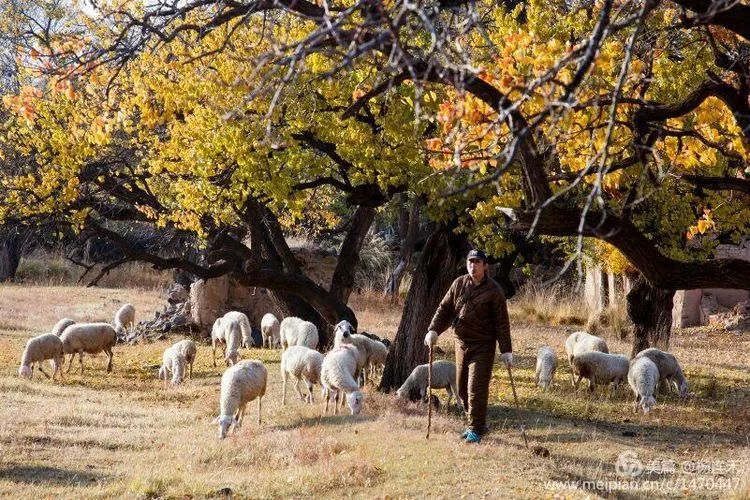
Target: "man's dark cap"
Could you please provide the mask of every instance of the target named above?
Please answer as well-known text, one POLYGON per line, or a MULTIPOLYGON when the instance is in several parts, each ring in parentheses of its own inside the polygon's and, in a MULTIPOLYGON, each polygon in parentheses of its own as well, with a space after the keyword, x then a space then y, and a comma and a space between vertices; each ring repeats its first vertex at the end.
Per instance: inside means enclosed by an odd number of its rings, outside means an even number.
POLYGON ((483 251, 474 249, 468 253, 467 260, 471 260, 480 259, 486 262, 487 261, 487 257, 485 253, 483 251))

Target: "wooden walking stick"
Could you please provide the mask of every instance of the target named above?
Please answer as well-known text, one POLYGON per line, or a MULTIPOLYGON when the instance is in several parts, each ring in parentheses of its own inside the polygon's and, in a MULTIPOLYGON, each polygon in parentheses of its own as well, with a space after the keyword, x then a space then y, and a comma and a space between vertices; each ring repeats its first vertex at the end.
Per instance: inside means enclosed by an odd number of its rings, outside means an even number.
POLYGON ((506 365, 511 385, 513 395, 514 399, 517 418, 521 425, 521 430, 525 445, 528 450, 528 443, 523 422, 521 419, 520 410, 520 406, 518 401, 511 368, 510 365, 506 365))
POLYGON ((428 415, 427 428, 426 439, 429 439, 430 435, 431 422, 432 412, 432 383, 431 385, 432 377, 433 355, 433 347, 431 344, 429 347, 428 376, 428 415))

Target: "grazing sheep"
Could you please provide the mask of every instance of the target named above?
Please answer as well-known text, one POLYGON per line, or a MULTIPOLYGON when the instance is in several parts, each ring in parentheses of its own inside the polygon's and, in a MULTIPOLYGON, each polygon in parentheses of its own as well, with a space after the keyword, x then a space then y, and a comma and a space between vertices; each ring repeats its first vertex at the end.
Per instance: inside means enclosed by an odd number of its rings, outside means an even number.
POLYGON ((605 341, 599 337, 595 336, 583 331, 573 332, 566 340, 565 347, 571 371, 571 382, 575 387, 572 370, 574 356, 589 351, 596 351, 604 353, 609 353, 608 347, 605 341))
POLYGON ((384 367, 388 353, 388 348, 382 341, 375 341, 371 346, 371 351, 368 360, 368 367, 370 372, 369 376, 372 378, 384 367))
POLYGON ((53 327, 51 333, 59 337, 66 328, 71 325, 76 323, 76 321, 72 319, 68 318, 63 318, 56 323, 53 327))
POLYGON ((634 358, 630 364, 630 368, 628 374, 628 381, 635 395, 635 399, 632 412, 637 413, 639 406, 646 414, 656 405, 655 392, 660 377, 657 365, 646 356, 634 358))
POLYGON ((557 366, 557 359, 555 351, 550 346, 543 346, 538 350, 536 366, 535 379, 536 383, 544 390, 546 390, 552 385, 557 366))
POLYGON ((189 379, 192 379, 193 364, 195 360, 197 353, 197 346, 191 339, 185 339, 176 343, 172 347, 182 353, 189 368, 189 379))
POLYGON ((597 351, 591 351, 578 354, 574 357, 572 370, 574 374, 579 376, 574 385, 577 389, 582 378, 589 379, 589 389, 593 393, 596 384, 606 384, 613 383, 617 385, 625 381, 629 372, 630 361, 626 356, 613 354, 604 353, 597 351))
POLYGON ((51 379, 55 381, 55 377, 59 372, 61 380, 63 378, 62 367, 64 363, 63 344, 59 337, 51 333, 37 336, 28 340, 21 359, 21 364, 19 368, 19 376, 31 379, 33 375, 33 364, 38 363, 39 370, 48 378, 51 378, 42 368, 42 362, 48 359, 52 360, 53 372, 51 379))
POLYGON ((115 330, 118 335, 123 335, 127 329, 135 326, 135 307, 131 304, 124 304, 116 313, 114 319, 114 323, 115 330))
POLYGON ((364 404, 364 397, 354 377, 357 367, 357 350, 354 346, 343 344, 329 351, 324 358, 321 369, 321 384, 323 388, 323 393, 326 400, 325 413, 327 413, 332 395, 334 400, 334 414, 337 414, 339 396, 346 396, 347 402, 353 415, 359 414, 364 404))
POLYGON ((106 373, 112 372, 112 366, 113 356, 112 347, 117 343, 117 335, 114 328, 109 323, 77 323, 67 327, 63 332, 60 338, 63 345, 63 353, 71 355, 67 371, 70 371, 75 353, 79 353, 79 360, 82 374, 84 369, 83 362, 83 353, 94 354, 104 351, 108 358, 106 373))
POLYGON ((245 360, 237 363, 225 371, 221 380, 220 413, 211 423, 219 424, 219 438, 224 439, 231 424, 235 430, 240 428, 246 405, 254 399, 258 399, 258 424, 261 424, 261 401, 266 391, 267 377, 267 369, 260 360, 245 360))
POLYGON ((214 322, 211 333, 212 345, 212 358, 213 366, 216 367, 216 348, 218 344, 222 349, 222 359, 226 354, 226 346, 225 333, 224 328, 222 322, 222 318, 217 318, 214 322))
POLYGON ((304 346, 291 346, 283 352, 281 359, 281 371, 283 383, 282 396, 282 404, 286 405, 286 392, 288 375, 294 377, 295 382, 294 387, 301 399, 309 404, 314 403, 313 392, 313 385, 320 382, 320 377, 323 360, 323 355, 317 351, 304 346), (308 395, 303 395, 299 388, 299 383, 301 379, 305 381, 308 391, 308 395))
POLYGON ((224 358, 227 366, 231 366, 237 363, 240 360, 239 349, 242 339, 242 335, 241 326, 239 322, 224 317, 221 324, 224 331, 224 337, 226 345, 226 352, 224 358))
POLYGON ((319 340, 317 327, 312 323, 296 317, 286 317, 280 324, 280 336, 282 349, 295 345, 303 345, 312 349, 316 349, 319 340))
POLYGON ((268 347, 269 349, 277 346, 280 342, 280 324, 276 316, 270 313, 266 313, 262 318, 261 323, 261 332, 263 339, 263 347, 268 347))
POLYGON ((250 322, 248 318, 244 313, 237 311, 229 311, 224 316, 224 318, 238 323, 241 331, 241 347, 246 348, 254 346, 255 344, 252 338, 252 330, 250 322))
POLYGON ((670 389, 673 387, 677 389, 681 397, 685 397, 688 392, 688 385, 680 365, 673 354, 662 351, 656 348, 648 348, 638 353, 635 357, 647 357, 656 364, 659 372, 660 379, 660 383, 666 383, 670 389))
POLYGON ((177 386, 181 383, 184 377, 186 362, 185 356, 182 353, 176 346, 169 347, 164 351, 162 365, 159 370, 159 378, 164 380, 165 387, 167 386, 169 374, 172 374, 172 385, 177 386))
MULTIPOLYGON (((448 396, 448 400, 446 406, 450 405, 451 398, 455 395, 458 407, 464 406, 457 389, 456 380, 456 367, 455 363, 444 360, 433 361, 431 385, 432 389, 446 389, 448 396)), ((409 400, 410 394, 414 389, 419 391, 421 401, 425 400, 427 394, 429 364, 423 364, 415 367, 407 379, 396 392, 396 397, 409 400)))

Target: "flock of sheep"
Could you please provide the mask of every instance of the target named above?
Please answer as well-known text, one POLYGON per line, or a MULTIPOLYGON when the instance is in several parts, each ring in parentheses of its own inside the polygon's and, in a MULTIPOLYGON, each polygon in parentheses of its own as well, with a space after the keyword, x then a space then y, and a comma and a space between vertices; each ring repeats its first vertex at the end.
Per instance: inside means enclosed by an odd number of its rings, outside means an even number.
MULTIPOLYGON (((261 320, 262 347, 281 347, 282 403, 286 404, 287 382, 291 378, 299 398, 308 404, 314 403, 313 385, 320 384, 325 402, 325 414, 333 400, 333 413, 346 402, 352 414, 359 414, 364 404, 363 385, 384 366, 390 342, 369 334, 357 334, 349 322, 341 321, 334 328, 334 347, 324 355, 317 351, 319 336, 315 324, 296 317, 287 317, 281 322, 269 312, 261 320), (304 382, 306 391, 300 389, 299 382, 304 382)), ((653 408, 658 384, 662 382, 675 385, 682 397, 687 393, 687 383, 679 364, 672 354, 653 348, 642 351, 632 361, 623 355, 610 354, 606 342, 599 337, 583 332, 575 332, 566 339, 565 346, 571 370, 571 381, 576 389, 582 378, 589 379, 591 392, 599 384, 620 384, 627 379, 636 397, 634 412, 640 407, 646 413, 653 408)), ((261 402, 267 387, 267 369, 260 360, 240 360, 239 349, 254 346, 250 322, 245 314, 231 310, 214 322, 211 333, 213 366, 216 366, 216 350, 220 348, 227 367, 221 378, 220 413, 212 423, 219 425, 219 436, 224 439, 230 427, 239 428, 248 402, 258 399, 258 422, 261 418, 261 402)), ((77 353, 83 374, 83 354, 107 354, 107 373, 112 370, 112 349, 125 329, 135 326, 135 308, 127 303, 116 312, 113 323, 79 323, 67 318, 60 320, 49 333, 28 340, 22 357, 19 376, 31 378, 35 364, 45 376, 50 377, 42 368, 42 361, 51 360, 53 368, 52 381, 58 375, 63 378, 64 355, 69 354, 68 372, 77 353)), ((186 338, 165 349, 158 376, 166 384, 179 385, 185 377, 192 378, 192 367, 197 354, 197 344, 186 338)), ((453 394, 460 409, 463 405, 456 386, 456 368, 454 362, 439 360, 433 364, 432 389, 447 389, 449 405, 453 394)), ((551 386, 557 366, 557 357, 552 347, 544 346, 537 352, 536 383, 545 390, 551 386)), ((428 382, 428 364, 417 366, 396 393, 398 398, 408 398, 415 392, 425 399, 428 382)))
MULTIPOLYGON (((627 380, 635 396, 634 413, 640 408, 647 414, 656 404, 657 389, 660 384, 666 389, 676 388, 682 398, 688 393, 688 385, 680 365, 674 355, 656 348, 649 348, 639 352, 631 361, 624 355, 610 354, 606 342, 601 338, 582 331, 571 333, 564 344, 571 370, 571 382, 577 389, 582 378, 589 379, 589 388, 593 392, 597 384, 617 386, 627 380)), ((548 346, 540 347, 537 355, 536 372, 536 383, 545 390, 552 384, 557 365, 557 358, 553 349, 548 346)))

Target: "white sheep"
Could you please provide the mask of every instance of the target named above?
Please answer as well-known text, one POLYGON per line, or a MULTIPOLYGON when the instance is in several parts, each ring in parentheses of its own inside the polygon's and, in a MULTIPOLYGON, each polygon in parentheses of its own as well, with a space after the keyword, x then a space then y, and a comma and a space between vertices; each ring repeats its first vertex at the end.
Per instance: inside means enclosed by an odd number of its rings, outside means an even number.
POLYGON ((371 346, 371 350, 368 362, 369 375, 372 379, 379 372, 380 372, 385 365, 388 352, 388 347, 381 341, 375 341, 371 346))
POLYGON ((571 383, 575 386, 572 370, 573 359, 575 355, 590 351, 596 351, 605 353, 609 353, 608 347, 605 341, 601 338, 590 334, 584 331, 577 331, 568 336, 565 343, 565 347, 571 371, 571 383))
POLYGON ((28 340, 21 359, 21 364, 19 368, 19 376, 31 379, 33 375, 33 364, 38 363, 39 370, 48 378, 51 378, 42 368, 42 362, 48 359, 52 360, 53 372, 51 379, 55 381, 55 377, 59 372, 61 380, 63 378, 62 367, 64 363, 63 346, 62 342, 58 336, 50 333, 37 336, 28 340))
MULTIPOLYGON (((451 399, 455 395, 458 407, 462 407, 463 403, 459 395, 456 383, 456 367, 455 363, 444 360, 438 360, 433 363, 432 370, 431 387, 434 389, 446 389, 448 396, 448 400, 446 405, 450 405, 451 399)), ((426 400, 428 385, 428 378, 429 364, 423 364, 415 367, 409 376, 402 385, 396 392, 397 397, 403 399, 408 399, 412 390, 418 390, 422 401, 426 400)))
POLYGON ((633 406, 633 412, 637 413, 639 406, 646 414, 656 405, 655 392, 660 377, 657 365, 646 356, 634 358, 631 362, 628 374, 628 382, 635 395, 635 400, 633 406))
POLYGON ((217 345, 222 348, 222 359, 226 354, 226 348, 225 331, 222 322, 222 318, 218 318, 214 321, 211 332, 212 348, 212 358, 213 366, 216 367, 216 351, 217 345))
POLYGON ((269 349, 277 346, 280 342, 280 324, 276 316, 270 313, 266 313, 261 320, 261 333, 263 340, 263 348, 267 345, 269 349))
POLYGON ((688 392, 688 384, 679 363, 674 355, 656 348, 648 348, 638 353, 635 357, 647 357, 656 364, 659 372, 660 379, 660 383, 666 383, 670 390, 673 386, 678 390, 680 397, 685 397, 688 392))
POLYGON ((107 369, 108 373, 112 371, 112 366, 113 356, 112 347, 117 343, 117 335, 114 328, 109 323, 77 323, 67 327, 63 332, 60 338, 63 344, 63 352, 71 355, 67 371, 70 371, 75 353, 79 353, 79 360, 82 374, 84 369, 83 362, 83 353, 96 354, 103 351, 108 356, 107 369))
POLYGON ((280 336, 282 349, 295 345, 303 345, 312 349, 316 349, 319 340, 317 327, 312 323, 296 317, 286 317, 280 324, 280 336))
POLYGON ((295 382, 294 387, 301 399, 310 404, 314 403, 313 392, 313 385, 320 383, 320 377, 323 360, 323 355, 317 351, 304 346, 291 346, 283 352, 281 359, 281 371, 283 383, 282 396, 282 404, 286 405, 286 398, 287 380, 289 376, 294 377, 295 382), (299 388, 299 383, 301 379, 305 381, 308 391, 308 395, 303 395, 299 388))
POLYGON ((189 368, 189 378, 192 379, 193 364, 195 360, 197 353, 197 347, 195 343, 189 339, 185 339, 178 342, 173 345, 175 349, 182 353, 189 368))
POLYGON ((555 351, 550 346, 543 346, 538 350, 535 375, 535 381, 543 390, 547 390, 553 383, 554 377, 558 363, 555 351))
POLYGON ((232 320, 238 323, 241 331, 241 347, 248 348, 254 346, 254 342, 252 338, 252 331, 250 322, 248 318, 244 313, 237 311, 229 311, 224 316, 225 319, 232 320))
POLYGON ((172 385, 177 386, 181 383, 184 377, 186 362, 185 356, 175 345, 164 350, 162 364, 159 370, 159 379, 163 379, 166 388, 170 373, 172 376, 172 385))
POLYGON ((626 356, 614 354, 604 353, 597 351, 590 351, 578 354, 574 357, 572 370, 574 375, 579 375, 574 385, 577 389, 581 379, 585 378, 589 380, 589 388, 592 393, 595 389, 596 384, 606 384, 613 383, 617 385, 625 381, 629 372, 630 361, 626 356))
POLYGON ((56 323, 53 327, 51 333, 59 337, 66 328, 71 325, 76 323, 76 321, 72 319, 68 318, 63 318, 56 323))
POLYGON ((224 331, 224 339, 226 344, 225 363, 229 366, 236 364, 240 360, 239 350, 242 340, 242 335, 241 324, 238 322, 224 317, 221 324, 224 331))
POLYGON ((219 437, 222 439, 226 437, 229 427, 233 425, 235 430, 240 428, 246 405, 254 399, 258 399, 258 424, 261 424, 261 401, 266 392, 267 376, 267 369, 260 360, 245 360, 237 363, 225 371, 221 380, 220 413, 212 422, 219 425, 219 437))
POLYGON ((321 383, 326 403, 324 413, 328 412, 329 403, 332 397, 334 401, 334 414, 337 414, 337 410, 339 398, 345 395, 348 404, 353 415, 359 414, 364 404, 364 397, 354 377, 357 369, 357 357, 356 348, 351 345, 343 344, 329 351, 324 358, 321 369, 321 383))
POLYGON ((117 335, 123 335, 126 330, 135 326, 135 307, 131 304, 124 304, 116 313, 113 322, 117 335))

